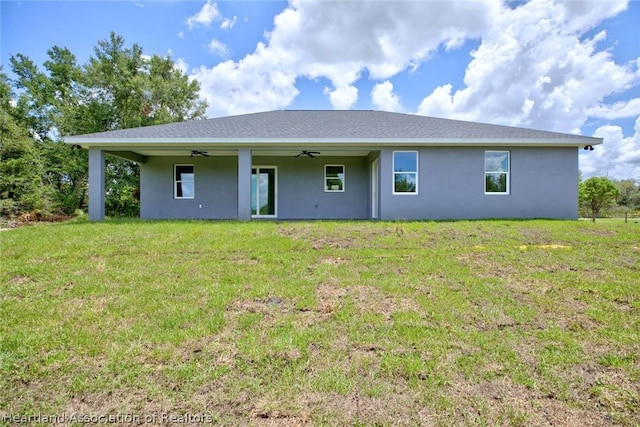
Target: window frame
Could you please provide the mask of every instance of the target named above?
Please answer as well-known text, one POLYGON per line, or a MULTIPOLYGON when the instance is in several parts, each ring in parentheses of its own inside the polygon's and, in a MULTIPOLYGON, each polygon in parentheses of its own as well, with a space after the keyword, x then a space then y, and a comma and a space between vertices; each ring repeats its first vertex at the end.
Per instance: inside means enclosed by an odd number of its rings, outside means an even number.
POLYGON ((419 195, 419 150, 394 150, 392 153, 392 195, 419 195), (415 154, 416 166, 416 171, 405 171, 397 172, 395 167, 396 157, 396 153, 411 153, 415 154), (401 192, 396 191, 396 174, 411 174, 415 175, 415 190, 410 192, 409 191, 401 192))
POLYGON ((173 178, 174 183, 173 185, 174 191, 174 200, 191 200, 195 199, 195 164, 173 164, 174 174, 173 178), (178 196, 178 184, 182 184, 183 182, 188 183, 193 183, 193 194, 191 197, 185 196, 178 196), (180 179, 179 181, 177 171, 178 167, 191 167, 192 169, 193 180, 188 180, 180 179))
POLYGON ((511 190, 510 185, 511 158, 510 154, 510 150, 485 150, 483 158, 484 165, 483 170, 484 168, 483 178, 484 194, 492 196, 495 195, 501 196, 504 195, 510 195, 511 190), (507 153, 507 166, 506 171, 491 171, 487 170, 487 153, 507 153), (494 175, 498 174, 505 175, 506 179, 505 180, 506 187, 504 192, 488 191, 487 186, 487 175, 491 174, 494 175))
MULTIPOLYGON (((344 164, 324 164, 324 192, 331 193, 341 193, 345 192, 346 184, 346 169, 344 164), (327 169, 329 167, 342 167, 342 176, 343 176, 341 180, 342 184, 342 188, 337 190, 330 189, 328 184, 327 169)), ((334 177, 329 179, 335 179, 334 177)))

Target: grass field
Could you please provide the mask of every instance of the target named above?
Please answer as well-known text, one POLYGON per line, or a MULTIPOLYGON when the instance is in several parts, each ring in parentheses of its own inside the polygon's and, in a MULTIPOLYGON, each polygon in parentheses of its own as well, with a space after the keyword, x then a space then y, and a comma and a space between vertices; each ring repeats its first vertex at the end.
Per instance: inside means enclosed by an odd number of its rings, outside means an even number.
POLYGON ((20 417, 56 416, 73 425, 102 416, 130 423, 176 419, 186 425, 204 421, 227 425, 640 425, 640 224, 619 222, 554 221, 386 222, 125 222, 76 222, 26 227, 0 232, 0 425, 18 424, 20 417))

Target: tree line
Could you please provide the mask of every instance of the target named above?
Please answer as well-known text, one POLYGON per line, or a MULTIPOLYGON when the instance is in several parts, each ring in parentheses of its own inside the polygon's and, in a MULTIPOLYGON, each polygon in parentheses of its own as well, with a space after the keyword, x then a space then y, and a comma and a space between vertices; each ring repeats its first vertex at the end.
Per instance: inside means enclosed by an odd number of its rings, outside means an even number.
MULTIPOLYGON (((98 41, 87 63, 79 65, 75 55, 68 49, 56 45, 47 51, 48 59, 40 67, 25 55, 18 53, 10 57, 10 66, 16 78, 10 80, 0 67, 0 216, 9 217, 26 212, 39 212, 49 214, 72 214, 87 207, 88 154, 86 150, 74 148, 62 142, 65 136, 74 135, 205 118, 206 102, 199 98, 200 84, 195 80, 191 80, 183 73, 170 56, 144 55, 142 47, 137 44, 127 46, 123 37, 112 32, 109 38, 98 41)), ((106 214, 110 216, 137 216, 139 212, 139 168, 136 163, 107 156, 105 174, 106 196, 105 204, 106 214)))

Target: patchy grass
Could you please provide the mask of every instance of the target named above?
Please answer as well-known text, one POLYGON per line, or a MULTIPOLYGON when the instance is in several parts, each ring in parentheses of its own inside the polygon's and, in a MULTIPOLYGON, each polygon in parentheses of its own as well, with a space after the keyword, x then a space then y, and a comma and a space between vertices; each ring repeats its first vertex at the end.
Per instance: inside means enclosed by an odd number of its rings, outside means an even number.
POLYGON ((0 424, 12 424, 9 416, 52 414, 184 416, 206 415, 206 420, 227 425, 638 425, 640 415, 640 225, 616 222, 500 221, 390 223, 384 222, 155 222, 121 221, 100 223, 64 223, 21 228, 0 233, 2 264, 0 277, 0 424))

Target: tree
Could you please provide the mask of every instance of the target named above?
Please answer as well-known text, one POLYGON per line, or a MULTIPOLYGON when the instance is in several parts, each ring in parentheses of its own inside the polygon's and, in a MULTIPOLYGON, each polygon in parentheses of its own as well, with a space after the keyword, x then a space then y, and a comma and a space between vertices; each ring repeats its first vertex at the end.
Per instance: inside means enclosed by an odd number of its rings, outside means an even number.
POLYGON ((12 92, 6 75, 0 72, 0 215, 5 216, 15 215, 22 212, 46 209, 49 200, 46 188, 42 181, 42 165, 32 138, 27 130, 16 117, 20 116, 12 104, 12 92))
MULTIPOLYGON (((204 118, 206 103, 199 99, 200 83, 187 77, 175 64, 170 57, 146 56, 138 44, 126 48, 124 39, 112 32, 108 39, 99 41, 94 49, 94 54, 86 65, 79 66, 74 55, 68 49, 55 46, 46 52, 49 58, 44 64, 44 73, 26 56, 18 54, 11 57, 12 68, 17 77, 14 84, 21 91, 16 104, 27 127, 37 136, 37 147, 43 159, 45 181, 55 189, 57 207, 69 213, 86 206, 88 160, 86 151, 73 149, 62 142, 65 136, 204 118)), ((106 170, 106 214, 113 216, 132 215, 138 211, 139 167, 130 162, 108 156, 106 170)))
POLYGON ((75 150, 61 142, 61 135, 68 133, 82 133, 94 131, 91 125, 94 121, 97 104, 90 99, 90 91, 86 85, 83 69, 77 65, 75 56, 67 49, 55 46, 47 52, 49 59, 44 64, 46 73, 41 71, 28 57, 20 54, 11 57, 12 68, 17 77, 15 84, 21 91, 17 99, 17 108, 24 119, 25 126, 35 135, 36 146, 43 168, 43 180, 52 190, 52 203, 51 210, 70 214, 86 205, 87 183, 87 153, 81 150, 75 150))
POLYGON ((604 209, 614 204, 616 200, 620 195, 620 191, 612 181, 605 177, 592 177, 580 183, 579 188, 579 199, 581 204, 586 206, 590 209, 592 221, 594 222, 599 213, 604 209))
POLYGON ((89 64, 85 67, 89 84, 95 90, 94 95, 104 105, 110 107, 108 116, 111 121, 105 129, 100 129, 96 131, 136 127, 204 118, 206 103, 200 100, 198 95, 200 87, 198 82, 194 80, 190 81, 175 64, 171 58, 154 55, 149 58, 143 55, 143 49, 136 43, 130 48, 126 48, 124 39, 112 32, 108 40, 100 40, 94 50, 94 57, 90 58, 89 64))
POLYGON ((638 183, 632 179, 625 179, 627 180, 614 181, 615 185, 619 188, 620 194, 617 200, 617 204, 625 207, 630 210, 640 209, 640 183, 638 183))

